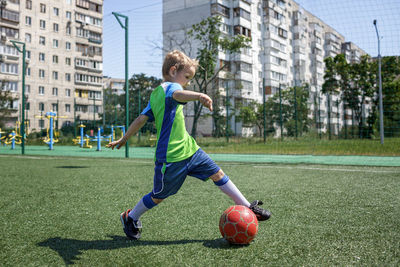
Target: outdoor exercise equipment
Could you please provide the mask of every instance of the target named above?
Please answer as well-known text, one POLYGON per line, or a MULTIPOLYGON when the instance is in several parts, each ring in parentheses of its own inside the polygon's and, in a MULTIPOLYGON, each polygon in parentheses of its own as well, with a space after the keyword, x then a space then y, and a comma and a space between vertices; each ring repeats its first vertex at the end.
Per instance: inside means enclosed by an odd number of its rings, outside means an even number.
POLYGON ((57 118, 67 118, 64 116, 57 116, 57 113, 55 112, 46 112, 44 117, 42 116, 37 116, 35 117, 42 118, 46 117, 49 121, 49 125, 47 129, 47 134, 43 141, 47 144, 49 145, 49 150, 53 150, 53 144, 59 142, 59 132, 56 130, 54 130, 54 119, 57 118))
POLYGON ((7 136, 6 135, 2 136, 2 134, 6 133, 2 131, 0 127, 0 146, 3 142, 3 145, 5 145, 5 141, 7 136))
POLYGON ((84 129, 86 126, 82 124, 81 123, 78 127, 80 128, 80 136, 72 140, 74 143, 75 144, 79 144, 81 148, 92 148, 91 144, 90 146, 89 144, 90 138, 85 137, 84 133, 84 129))
POLYGON ((15 145, 17 144, 21 144, 22 142, 22 137, 19 135, 14 131, 11 131, 13 132, 9 134, 7 139, 6 139, 4 143, 7 144, 5 145, 11 144, 11 149, 15 149, 15 145))

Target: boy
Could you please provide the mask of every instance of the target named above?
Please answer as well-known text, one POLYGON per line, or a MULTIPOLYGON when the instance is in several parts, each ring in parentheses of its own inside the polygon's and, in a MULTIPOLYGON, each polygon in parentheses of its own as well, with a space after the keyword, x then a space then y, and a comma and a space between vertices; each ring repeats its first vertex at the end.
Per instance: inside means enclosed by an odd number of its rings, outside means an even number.
POLYGON ((124 231, 128 238, 137 240, 141 237, 142 224, 139 219, 143 213, 156 206, 166 198, 176 193, 182 185, 187 175, 193 176, 205 181, 209 178, 238 205, 244 205, 252 210, 260 221, 267 220, 271 216, 270 212, 259 207, 263 203, 257 200, 250 204, 219 166, 197 145, 195 141, 186 131, 183 112, 183 105, 190 101, 199 101, 212 112, 212 100, 208 95, 182 89, 187 87, 194 76, 199 62, 188 57, 182 52, 175 50, 166 55, 162 69, 164 82, 152 92, 148 105, 130 126, 125 135, 119 140, 109 143, 107 147, 120 149, 133 134, 137 133, 146 122, 155 120, 157 131, 157 143, 155 155, 155 169, 153 190, 142 198, 133 209, 129 209, 120 216, 124 231))

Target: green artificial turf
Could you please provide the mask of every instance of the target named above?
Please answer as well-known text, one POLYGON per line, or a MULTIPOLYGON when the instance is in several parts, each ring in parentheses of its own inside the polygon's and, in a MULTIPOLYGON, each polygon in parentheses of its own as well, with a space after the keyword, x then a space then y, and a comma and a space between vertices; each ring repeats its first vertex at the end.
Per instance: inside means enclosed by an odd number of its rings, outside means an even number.
POLYGON ((179 192, 142 216, 143 228, 142 239, 138 241, 127 240, 124 236, 119 218, 119 213, 135 205, 138 200, 152 189, 153 161, 144 159, 68 158, 60 157, 0 155, 0 203, 1 209, 0 266, 54 266, 74 264, 81 266, 302 266, 347 266, 351 265, 398 266, 400 262, 400 167, 369 167, 353 166, 232 163, 224 162, 219 164, 249 200, 262 199, 273 214, 271 220, 259 223, 259 232, 254 242, 247 246, 232 246, 222 239, 218 227, 219 216, 233 203, 210 181, 205 182, 189 177, 179 192))

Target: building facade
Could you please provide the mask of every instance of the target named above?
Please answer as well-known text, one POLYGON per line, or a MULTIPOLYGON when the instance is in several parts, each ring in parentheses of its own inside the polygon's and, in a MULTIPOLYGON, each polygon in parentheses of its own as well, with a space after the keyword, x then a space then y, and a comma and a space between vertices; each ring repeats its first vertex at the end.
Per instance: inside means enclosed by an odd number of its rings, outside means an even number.
POLYGON ((44 116, 46 112, 55 111, 59 117, 55 127, 60 128, 64 125, 72 125, 75 119, 79 121, 90 121, 99 119, 99 115, 102 111, 103 65, 102 61, 103 11, 103 0, 1 0, 1 15, 0 26, 1 32, 0 55, 1 68, 0 73, 1 89, 11 91, 15 99, 10 105, 13 109, 13 113, 7 120, 6 126, 11 127, 21 120, 22 104, 22 53, 18 53, 16 49, 11 42, 13 40, 25 43, 26 47, 26 62, 25 93, 26 97, 25 118, 29 125, 29 129, 37 131, 48 127, 49 122, 44 116))
MULTIPOLYGON (((264 91, 267 98, 286 88, 296 86, 309 85, 310 95, 308 102, 311 111, 309 115, 312 119, 317 109, 319 114, 316 124, 320 131, 326 132, 329 124, 333 133, 337 133, 344 124, 347 116, 335 116, 343 111, 343 106, 336 106, 331 104, 338 102, 339 96, 333 96, 329 98, 321 92, 325 67, 324 58, 333 57, 340 53, 345 53, 348 62, 356 62, 365 52, 354 44, 345 40, 344 36, 292 0, 187 0, 183 1, 171 0, 163 0, 163 26, 164 50, 179 49, 183 47, 176 39, 185 38, 184 31, 194 24, 210 16, 217 15, 222 17, 221 33, 231 36, 241 34, 251 38, 251 48, 242 49, 241 53, 227 55, 221 52, 219 56, 220 66, 228 63, 228 70, 233 76, 221 71, 218 80, 219 89, 224 93, 228 87, 230 91, 231 106, 234 110, 238 103, 244 103, 251 100, 262 102, 264 91), (328 119, 328 106, 333 117, 328 119), (265 80, 265 88, 262 87, 265 80)), ((252 133, 232 116, 230 123, 231 130, 238 135, 248 135, 252 133)), ((189 126, 191 121, 190 112, 187 112, 189 126)))

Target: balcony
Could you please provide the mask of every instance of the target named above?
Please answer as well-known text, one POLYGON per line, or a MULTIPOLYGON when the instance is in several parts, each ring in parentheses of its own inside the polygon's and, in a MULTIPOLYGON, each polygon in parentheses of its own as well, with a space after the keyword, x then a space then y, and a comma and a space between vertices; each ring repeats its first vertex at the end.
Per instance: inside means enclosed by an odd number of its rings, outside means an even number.
POLYGON ((241 17, 234 17, 233 21, 234 23, 234 25, 239 25, 244 27, 248 29, 251 29, 251 22, 248 20, 241 17))

